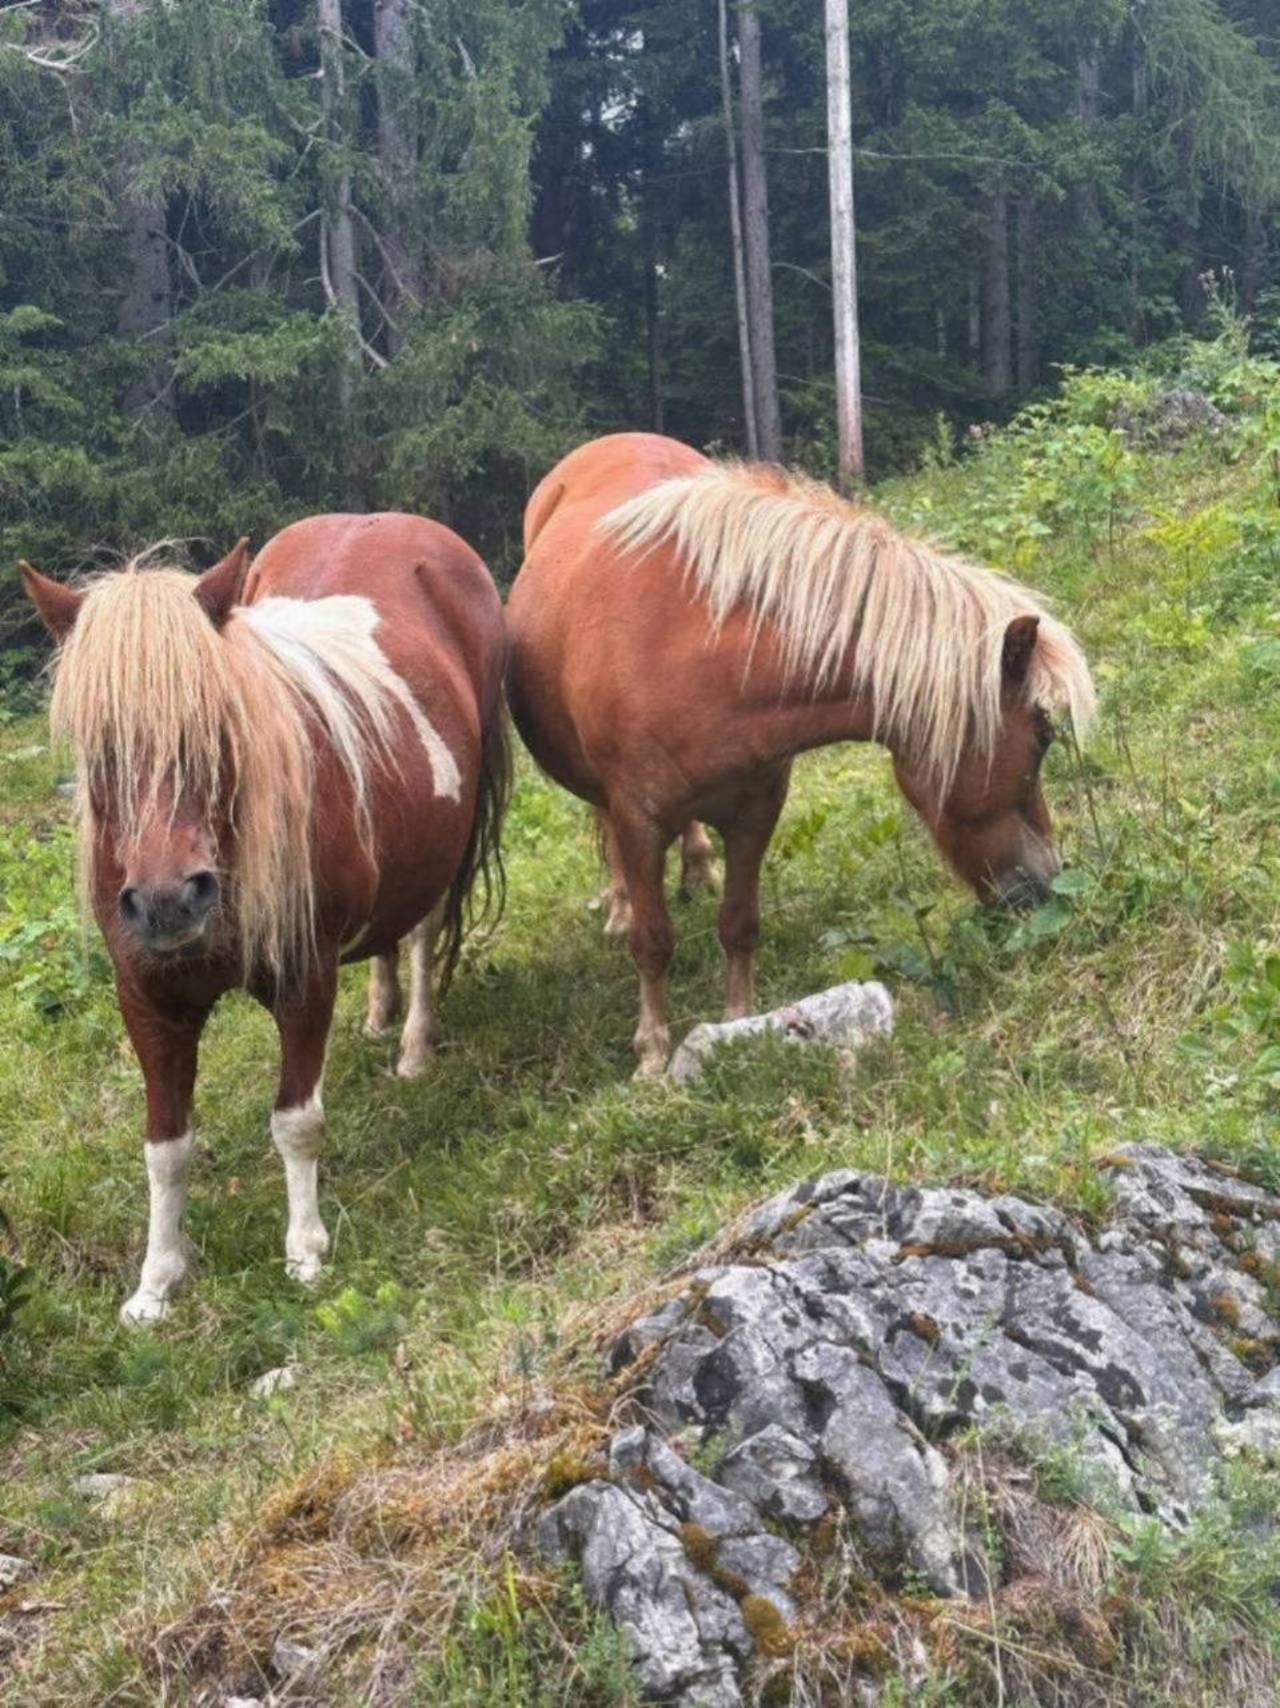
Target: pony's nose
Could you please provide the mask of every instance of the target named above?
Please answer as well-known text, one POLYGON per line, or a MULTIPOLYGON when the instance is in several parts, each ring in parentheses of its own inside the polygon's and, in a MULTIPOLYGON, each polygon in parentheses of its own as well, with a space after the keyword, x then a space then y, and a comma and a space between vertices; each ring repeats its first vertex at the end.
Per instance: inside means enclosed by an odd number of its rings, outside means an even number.
POLYGON ((202 868, 177 883, 134 884, 123 886, 117 901, 123 922, 136 936, 151 942, 175 937, 187 939, 198 930, 219 899, 221 886, 215 873, 202 868))
POLYGON ((1052 884, 1056 872, 1049 873, 1020 867, 998 879, 992 887, 989 905, 1016 912, 1025 912, 1046 902, 1053 893, 1052 884))

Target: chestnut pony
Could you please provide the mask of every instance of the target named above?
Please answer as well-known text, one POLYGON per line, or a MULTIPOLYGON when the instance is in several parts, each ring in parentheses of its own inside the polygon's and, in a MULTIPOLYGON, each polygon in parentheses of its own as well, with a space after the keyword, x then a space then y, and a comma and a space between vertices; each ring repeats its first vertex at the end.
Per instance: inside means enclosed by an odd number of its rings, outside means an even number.
POLYGON ((785 800, 793 757, 800 751, 845 740, 876 740, 890 749, 898 782, 949 861, 985 901, 1024 905, 1044 896, 1060 866, 1039 781, 1052 711, 1065 706, 1082 732, 1094 701, 1087 666, 1074 640, 1027 589, 907 536, 813 481, 769 468, 714 462, 672 439, 638 433, 607 436, 574 450, 540 483, 525 510, 525 561, 508 599, 510 709, 527 744, 546 772, 599 810, 615 884, 626 883, 630 945, 640 975, 639 1072, 660 1072, 669 1050, 664 983, 675 940, 662 889, 666 847, 702 819, 722 834, 727 869, 718 932, 727 960, 727 1013, 734 1018, 752 1010, 761 861, 785 800))
POLYGON ((192 1145, 190 1121, 200 1030, 221 993, 242 986, 274 1013, 283 1052, 271 1137, 284 1165, 288 1202, 286 1266, 301 1281, 316 1276, 329 1242, 317 1206, 317 1158, 323 1131, 321 1076, 341 962, 376 957, 369 1016, 375 1031, 395 1017, 397 943, 411 940, 411 990, 398 1071, 417 1074, 429 1055, 431 974, 436 934, 445 982, 457 959, 469 893, 476 879, 502 884, 497 839, 510 768, 500 695, 505 643, 500 600, 483 562, 446 527, 405 514, 321 516, 294 524, 270 540, 247 571, 244 543, 200 579, 137 561, 77 592, 22 566, 28 593, 57 642, 50 720, 76 747, 82 883, 115 965, 119 1007, 145 1076, 150 1223, 139 1287, 121 1310, 126 1322, 159 1318, 189 1268, 190 1246, 181 1228, 192 1145))

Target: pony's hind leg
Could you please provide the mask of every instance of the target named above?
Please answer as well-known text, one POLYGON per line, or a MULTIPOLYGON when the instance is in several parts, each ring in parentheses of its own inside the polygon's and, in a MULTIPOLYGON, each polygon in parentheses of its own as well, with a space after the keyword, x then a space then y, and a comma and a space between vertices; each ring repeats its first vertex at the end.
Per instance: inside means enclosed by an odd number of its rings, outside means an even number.
POLYGON ((318 1158, 325 1128, 321 1091, 325 1052, 337 988, 336 966, 331 963, 314 973, 305 989, 280 1002, 274 1011, 282 1049, 279 1091, 271 1122, 271 1138, 284 1166, 288 1206, 288 1220, 285 1243, 286 1270, 294 1278, 307 1284, 317 1279, 330 1242, 318 1209, 318 1158))
POLYGON ((415 927, 408 940, 410 989, 409 1004, 402 1035, 400 1054, 396 1071, 399 1078, 409 1079, 418 1078, 430 1062, 438 1035, 438 1028, 431 1001, 434 949, 443 918, 443 904, 440 904, 415 927))
POLYGON ((631 929, 632 913, 626 879, 615 833, 608 814, 598 809, 596 815, 599 832, 601 851, 608 873, 608 881, 600 899, 606 911, 604 934, 612 938, 626 937, 631 929))
POLYGON ((145 1154, 149 1185, 149 1215, 147 1245, 137 1288, 119 1311, 126 1326, 158 1320, 168 1313, 170 1299, 189 1273, 194 1251, 182 1225, 186 1205, 188 1173, 193 1146, 190 1119, 200 1033, 209 1010, 190 1010, 173 1017, 121 992, 121 1010, 144 1075, 147 1109, 145 1154))
POLYGON ((712 844, 703 825, 694 819, 684 829, 681 841, 681 868, 680 893, 687 898, 701 888, 713 892, 719 888, 719 877, 712 844))
POLYGON ((655 1077, 665 1069, 670 1043, 665 1011, 666 976, 674 949, 674 932, 664 897, 664 869, 668 836, 650 820, 640 815, 632 817, 614 813, 611 824, 632 907, 628 940, 640 980, 640 1016, 633 1044, 638 1058, 637 1077, 655 1077))
POLYGON ((398 976, 399 948, 386 954, 373 957, 370 963, 367 1012, 364 1030, 367 1037, 376 1039, 383 1036, 401 1014, 401 994, 398 976))
POLYGON ((738 813, 723 829, 726 865, 724 892, 718 920, 718 934, 726 959, 726 1020, 734 1020, 755 1012, 755 952, 760 930, 759 879, 762 862, 788 792, 790 765, 771 775, 761 790, 744 801, 738 813))

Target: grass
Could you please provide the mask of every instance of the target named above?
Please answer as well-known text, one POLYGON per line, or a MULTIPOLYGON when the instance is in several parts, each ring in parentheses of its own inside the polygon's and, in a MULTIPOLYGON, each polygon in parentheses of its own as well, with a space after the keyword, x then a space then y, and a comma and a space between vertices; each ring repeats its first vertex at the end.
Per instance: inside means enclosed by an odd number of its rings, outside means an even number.
MULTIPOLYGON (((363 972, 345 971, 329 1057, 322 1208, 335 1242, 325 1282, 308 1296, 283 1277, 283 1185, 266 1137, 276 1062, 272 1024, 245 999, 224 1001, 207 1033, 197 1094, 198 1162, 189 1221, 203 1267, 160 1332, 126 1333, 114 1314, 135 1278, 145 1223, 140 1080, 123 1040, 102 955, 77 939, 61 772, 35 716, 14 717, 0 732, 0 1345, 0 1549, 33 1559, 40 1575, 0 1604, 0 1703, 64 1705, 183 1703, 200 1668, 172 1662, 217 1598, 252 1580, 271 1618, 319 1606, 317 1584, 285 1570, 292 1548, 324 1542, 380 1607, 404 1562, 391 1540, 341 1556, 332 1516, 361 1480, 443 1464, 484 1465, 485 1501, 432 1521, 430 1597, 403 1602, 415 1658, 386 1700, 439 1705, 627 1703, 631 1688, 614 1639, 564 1584, 510 1564, 488 1526, 505 1484, 525 1489, 539 1457, 592 1452, 604 1426, 596 1392, 601 1323, 699 1249, 746 1203, 798 1177, 848 1163, 926 1182, 959 1180, 1054 1200, 1088 1221, 1107 1213, 1099 1155, 1137 1136, 1225 1155, 1271 1172, 1280 1066, 1279 642, 1275 615, 1280 526, 1267 451, 1268 398, 1247 394, 1232 438, 1171 453, 1077 445, 1070 430, 1100 405, 1085 375, 1056 413, 878 495, 893 515, 1007 563, 1060 602, 1085 639, 1103 692, 1102 724, 1086 758, 1055 745, 1046 784, 1071 869, 1050 906, 1023 922, 984 921, 945 873, 874 749, 840 748, 804 760, 766 870, 760 1000, 770 1006, 850 976, 884 976, 898 1000, 897 1031, 847 1073, 827 1054, 770 1047, 724 1059, 692 1090, 631 1084, 634 975, 587 903, 600 881, 581 809, 524 765, 506 838, 511 887, 504 925, 466 958, 444 1013, 448 1041, 427 1079, 407 1086, 387 1076, 393 1047, 362 1039, 363 972), (140 1480, 106 1507, 73 1486, 84 1470, 121 1470, 140 1480), (294 1391, 256 1401, 253 1378, 294 1359, 307 1375, 294 1391), (484 1454, 515 1427, 522 1450, 509 1461, 484 1454), (4 1305, 19 1264, 27 1295, 4 1305), (1176 525, 1214 506, 1213 526, 1176 525)), ((1128 1662, 1151 1702, 1206 1703, 1214 1618, 1276 1635, 1253 1579, 1215 1613, 1212 1571, 1142 1535, 1116 1547, 1113 1570, 1151 1598, 1128 1662), (1179 1662, 1185 1696, 1155 1695, 1177 1595, 1199 1596, 1198 1660, 1179 1662)), ((716 1013, 721 994, 713 901, 679 907, 672 1031, 716 1013)), ((378 1621, 354 1632, 334 1700, 372 1696, 378 1621)), ((973 1704, 995 1699, 966 1662, 909 1700, 973 1704)))

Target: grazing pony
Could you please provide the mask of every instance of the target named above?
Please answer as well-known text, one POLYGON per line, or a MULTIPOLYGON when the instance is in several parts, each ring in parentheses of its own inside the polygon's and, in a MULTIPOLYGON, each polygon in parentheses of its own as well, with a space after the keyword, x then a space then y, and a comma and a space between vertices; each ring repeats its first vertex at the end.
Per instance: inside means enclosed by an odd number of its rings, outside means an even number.
POLYGON ((394 961, 400 939, 411 940, 411 994, 398 1071, 417 1074, 429 1056, 431 969, 437 933, 444 982, 456 963, 469 893, 477 877, 502 884, 497 839, 508 786, 509 758, 501 701, 504 640, 500 598, 481 559, 446 527, 405 514, 319 516, 290 526, 267 543, 246 574, 245 542, 200 578, 136 561, 77 592, 22 566, 28 593, 57 643, 50 722, 76 748, 82 888, 114 960, 119 1006, 145 1076, 150 1222, 139 1287, 120 1313, 128 1323, 161 1317, 190 1263, 182 1222, 191 1149, 190 1119, 200 1031, 221 993, 243 986, 274 1013, 283 1051, 271 1136, 284 1164, 288 1201, 286 1267, 301 1281, 314 1279, 329 1243, 317 1206, 317 1158, 323 1131, 321 1079, 340 962, 376 957, 369 1011, 373 1030, 390 1022, 398 1000, 394 961))
POLYGON ((1076 642, 1025 588, 906 536, 815 482, 770 468, 713 462, 672 439, 638 433, 608 436, 575 449, 539 484, 525 512, 525 561, 508 598, 508 703, 527 745, 546 772, 601 813, 607 857, 630 902, 629 942, 640 975, 639 1072, 659 1073, 669 1052, 664 983, 675 940, 662 892, 665 850, 693 821, 706 820, 723 835, 726 870, 718 933, 727 959, 727 1013, 732 1019, 753 1010, 759 867, 787 794, 792 757, 804 750, 844 740, 876 740, 890 749, 899 786, 926 822, 941 852, 985 901, 1019 905, 1043 898, 1060 866, 1038 777, 1054 709, 1066 707, 1082 733, 1094 700, 1088 670, 1076 642))

